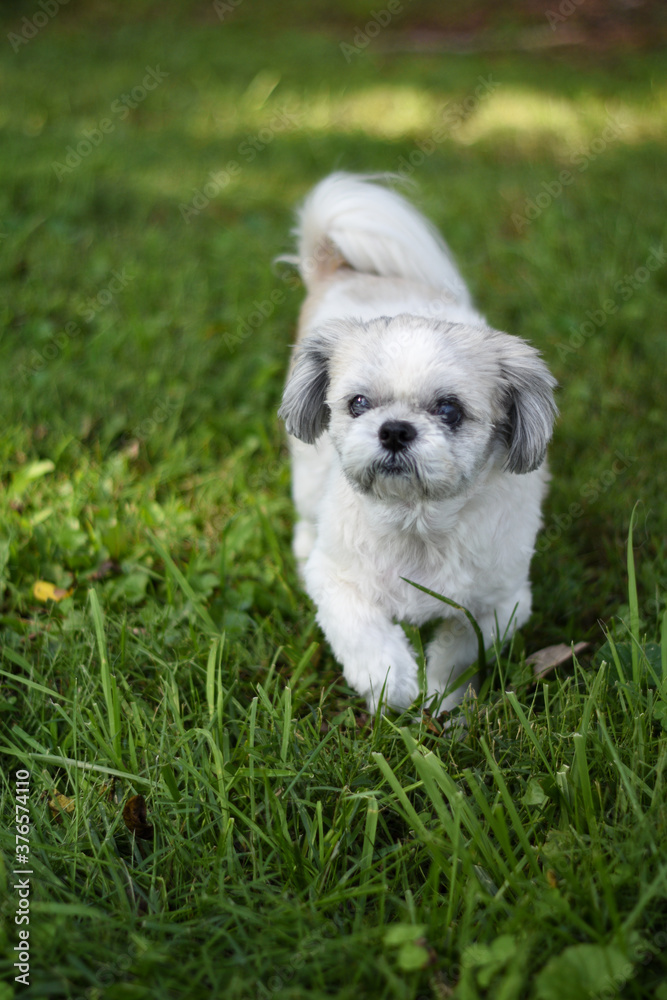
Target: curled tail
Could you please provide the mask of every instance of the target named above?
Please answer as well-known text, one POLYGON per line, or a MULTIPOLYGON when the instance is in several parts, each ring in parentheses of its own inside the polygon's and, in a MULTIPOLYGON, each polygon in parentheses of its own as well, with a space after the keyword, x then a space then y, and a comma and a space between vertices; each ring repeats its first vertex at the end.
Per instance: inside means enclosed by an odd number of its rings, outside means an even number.
POLYGON ((346 265, 359 272, 421 281, 435 289, 444 290, 460 305, 470 305, 470 295, 447 245, 435 228, 405 199, 393 190, 372 182, 376 179, 391 181, 391 175, 378 178, 357 174, 338 172, 325 177, 309 194, 299 212, 296 233, 298 241, 298 258, 289 258, 297 263, 305 284, 310 290, 320 279, 346 265))

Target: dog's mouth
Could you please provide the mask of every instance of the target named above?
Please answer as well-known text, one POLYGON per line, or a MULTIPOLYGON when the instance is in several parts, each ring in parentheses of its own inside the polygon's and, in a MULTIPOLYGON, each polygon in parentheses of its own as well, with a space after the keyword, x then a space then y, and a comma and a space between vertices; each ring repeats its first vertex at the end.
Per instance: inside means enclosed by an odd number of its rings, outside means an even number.
POLYGON ((405 455, 394 455, 376 459, 365 467, 362 474, 356 478, 357 485, 365 492, 370 492, 383 481, 400 479, 418 482, 420 478, 418 472, 416 462, 405 455))
POLYGON ((389 454, 378 458, 372 463, 369 470, 374 478, 383 476, 392 477, 397 476, 411 478, 417 476, 417 465, 413 458, 406 452, 398 452, 389 454))
POLYGON ((388 459, 378 463, 375 472, 376 475, 395 476, 404 476, 414 474, 415 470, 413 466, 403 460, 399 460, 395 455, 388 459))

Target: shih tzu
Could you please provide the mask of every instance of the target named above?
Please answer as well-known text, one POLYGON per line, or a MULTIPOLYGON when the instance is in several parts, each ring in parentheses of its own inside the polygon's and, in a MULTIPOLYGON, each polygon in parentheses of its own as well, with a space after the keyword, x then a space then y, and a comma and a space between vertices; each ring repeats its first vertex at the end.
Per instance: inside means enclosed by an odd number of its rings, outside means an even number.
POLYGON ((401 195, 363 175, 335 173, 316 185, 299 212, 297 263, 308 293, 300 317, 298 340, 279 413, 290 436, 296 522, 293 547, 307 591, 318 607, 317 617, 349 684, 365 698, 372 713, 385 705, 406 710, 420 694, 417 660, 400 622, 418 625, 439 620, 426 652, 426 697, 440 697, 439 710, 450 710, 463 700, 465 689, 455 681, 475 660, 479 643, 464 614, 411 585, 410 580, 459 604, 474 615, 487 645, 525 622, 531 611, 529 567, 548 478, 543 463, 556 412, 553 396, 555 381, 536 350, 524 340, 490 328, 474 307, 448 248, 434 228, 401 195))

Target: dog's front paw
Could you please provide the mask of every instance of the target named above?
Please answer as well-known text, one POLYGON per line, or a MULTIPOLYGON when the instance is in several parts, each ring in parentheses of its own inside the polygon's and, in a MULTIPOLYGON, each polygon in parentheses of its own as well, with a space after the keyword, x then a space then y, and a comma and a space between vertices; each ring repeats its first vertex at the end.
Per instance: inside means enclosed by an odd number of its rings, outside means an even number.
POLYGON ((392 682, 391 674, 396 671, 390 670, 384 689, 380 688, 377 693, 372 689, 364 694, 370 714, 375 714, 379 711, 383 711, 385 707, 400 711, 405 711, 418 699, 420 691, 418 682, 416 677, 408 678, 402 678, 397 681, 392 682))
POLYGON ((383 638, 363 661, 358 660, 352 670, 346 669, 345 674, 356 689, 365 697, 369 710, 373 714, 385 707, 401 711, 406 709, 419 697, 418 668, 405 636, 400 626, 395 626, 399 633, 383 638))

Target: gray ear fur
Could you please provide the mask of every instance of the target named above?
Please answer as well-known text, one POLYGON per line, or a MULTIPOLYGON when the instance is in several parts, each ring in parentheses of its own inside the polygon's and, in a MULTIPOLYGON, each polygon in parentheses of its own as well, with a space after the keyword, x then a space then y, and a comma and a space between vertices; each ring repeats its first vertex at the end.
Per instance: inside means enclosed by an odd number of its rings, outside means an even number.
POLYGON ((554 420, 558 412, 553 395, 557 383, 535 349, 519 338, 512 338, 512 347, 501 360, 507 417, 500 429, 508 449, 506 469, 511 472, 521 474, 533 471, 541 465, 552 433, 554 420))
POLYGON ((330 411, 325 401, 329 383, 329 374, 328 370, 331 348, 331 338, 321 334, 314 334, 307 338, 297 352, 284 392, 278 416, 284 420, 288 433, 309 444, 313 444, 326 429, 329 423, 330 411))

